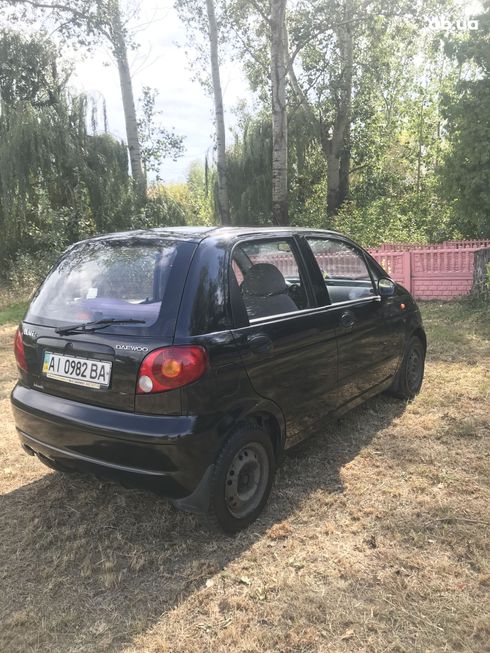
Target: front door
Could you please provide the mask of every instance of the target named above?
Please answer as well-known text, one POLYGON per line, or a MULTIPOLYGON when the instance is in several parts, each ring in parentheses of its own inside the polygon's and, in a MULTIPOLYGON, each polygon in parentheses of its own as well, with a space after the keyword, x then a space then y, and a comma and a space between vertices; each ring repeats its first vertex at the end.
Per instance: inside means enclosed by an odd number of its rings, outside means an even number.
POLYGON ((386 381, 396 370, 396 356, 400 349, 400 340, 401 328, 386 319, 386 312, 382 301, 375 287, 375 281, 362 251, 349 242, 336 237, 311 237, 305 239, 315 259, 328 295, 323 301, 330 303, 330 311, 336 326, 338 349, 338 390, 337 403, 339 408, 386 381))
POLYGON ((335 408, 337 373, 336 325, 334 317, 326 319, 317 306, 311 290, 308 275, 294 238, 254 239, 236 243, 232 256, 231 285, 235 287, 236 297, 234 314, 237 324, 233 334, 252 385, 258 394, 276 403, 285 416, 288 443, 291 443, 305 436, 310 428, 335 408))

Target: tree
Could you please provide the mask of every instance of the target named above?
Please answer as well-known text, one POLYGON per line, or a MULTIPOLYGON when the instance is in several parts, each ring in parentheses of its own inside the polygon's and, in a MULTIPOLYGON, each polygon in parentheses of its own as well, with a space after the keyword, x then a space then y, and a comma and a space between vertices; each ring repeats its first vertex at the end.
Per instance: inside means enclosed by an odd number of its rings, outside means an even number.
POLYGON ((272 219, 275 224, 282 225, 288 225, 288 150, 287 127, 286 81, 287 67, 286 10, 286 0, 271 0, 270 28, 271 38, 271 94, 272 116, 272 219))
POLYGON ((350 137, 352 114, 353 47, 353 0, 345 0, 341 20, 336 30, 338 52, 340 64, 340 75, 335 90, 337 109, 331 129, 331 136, 326 138, 325 147, 327 162, 327 216, 334 216, 348 196, 350 177, 350 137))
POLYGON ((78 38, 83 46, 90 45, 92 40, 101 36, 108 41, 117 64, 125 119, 126 134, 132 175, 140 198, 144 198, 146 191, 146 179, 144 173, 132 82, 128 59, 128 49, 129 35, 122 19, 119 0, 38 0, 1 0, 1 4, 19 8, 23 17, 29 17, 29 10, 34 11, 38 17, 43 16, 49 11, 51 19, 57 26, 60 33, 71 40, 78 38))
POLYGON ((297 101, 303 106, 316 130, 321 147, 327 162, 327 203, 326 210, 329 217, 335 216, 340 206, 348 198, 350 183, 350 167, 351 157, 350 140, 352 113, 353 74, 354 70, 353 51, 353 34, 355 22, 355 13, 354 0, 343 0, 339 8, 333 3, 319 6, 316 16, 316 24, 311 31, 318 36, 318 42, 313 41, 309 33, 306 37, 304 30, 296 30, 297 37, 294 50, 295 58, 305 49, 304 64, 307 81, 316 78, 317 93, 319 101, 319 111, 315 110, 312 102, 299 82, 294 69, 294 57, 288 61, 288 73, 297 101), (323 107, 325 95, 331 101, 331 109, 323 107), (322 52, 320 56, 313 55, 314 50, 322 52), (322 83, 321 77, 327 75, 327 80, 322 83), (319 67, 325 69, 323 74, 319 67))
MULTIPOLYGON (((423 10, 404 0, 393 0, 389 3, 372 0, 310 0, 306 3, 290 3, 287 14, 288 85, 286 91, 288 117, 288 187, 289 219, 294 224, 322 226, 354 223, 345 219, 348 211, 358 220, 372 221, 380 232, 360 223, 355 233, 365 233, 370 240, 382 233, 406 239, 411 230, 420 238, 442 238, 454 235, 449 223, 452 207, 435 193, 434 173, 444 149, 444 128, 439 109, 441 90, 452 85, 453 69, 439 56, 439 34, 423 29, 428 16, 449 12, 451 0, 436 0, 424 4, 423 10), (346 209, 339 218, 339 210, 344 204, 346 209)), ((228 155, 231 208, 246 219, 246 207, 251 206, 252 222, 269 205, 270 175, 264 162, 268 146, 271 157, 270 131, 264 130, 264 122, 271 113, 270 14, 255 0, 230 0, 228 24, 259 108, 251 118, 240 125, 240 132, 228 155)))
POLYGON ((36 35, 26 38, 11 32, 0 32, 0 229, 2 236, 0 247, 2 257, 12 257, 19 251, 43 250, 47 260, 67 244, 93 233, 129 227, 132 213, 132 193, 127 168, 127 152, 125 147, 108 134, 89 133, 88 129, 90 106, 85 96, 72 96, 68 90, 70 69, 60 61, 58 49, 44 37, 36 35))
POLYGON ((271 200, 266 202, 271 206, 271 218, 273 223, 280 225, 289 225, 288 206, 288 110, 287 83, 288 37, 286 23, 287 0, 271 0, 267 3, 262 3, 257 0, 230 0, 227 9, 228 27, 234 38, 238 57, 242 60, 253 91, 258 92, 261 103, 267 107, 272 127, 271 133, 272 137, 270 157, 272 172, 271 200))
POLYGON ((490 2, 485 2, 485 13, 478 17, 479 29, 461 40, 447 39, 446 46, 447 53, 457 62, 460 69, 460 78, 452 91, 445 94, 443 101, 443 114, 446 121, 445 129, 450 146, 440 172, 440 184, 442 192, 454 202, 457 224, 464 236, 471 238, 490 237, 490 35, 490 2))
POLYGON ((216 15, 218 4, 213 0, 206 0, 205 4, 200 0, 177 0, 174 6, 180 18, 187 30, 187 39, 193 52, 192 65, 196 78, 206 90, 212 94, 214 103, 214 114, 216 134, 216 205, 218 217, 221 223, 225 225, 230 224, 230 212, 228 192, 228 180, 225 121, 220 69, 220 45, 223 39, 223 18, 216 15))
POLYGON ((240 46, 249 59, 247 68, 252 87, 261 86, 261 95, 265 85, 270 83, 273 127, 273 220, 279 224, 288 222, 287 196, 288 192, 287 145, 288 99, 286 83, 288 79, 297 105, 301 105, 315 132, 327 162, 327 176, 329 213, 335 214, 341 201, 348 195, 349 183, 350 151, 349 147, 352 97, 354 0, 343 0, 340 6, 333 0, 314 0, 308 4, 300 3, 294 5, 286 22, 286 0, 270 0, 271 13, 269 17, 257 2, 246 3, 236 0, 236 5, 230 15, 237 17, 235 32, 241 31, 240 46), (305 85, 299 80, 295 70, 295 61, 306 49, 306 55, 300 63, 305 76, 305 85), (270 61, 266 62, 263 47, 264 35, 270 44, 270 61), (251 28, 250 15, 254 11, 260 19, 261 26, 251 28), (325 112, 323 106, 325 94, 329 95, 333 110, 325 112), (313 89, 319 95, 317 107, 308 92, 313 89))
POLYGON ((228 150, 229 189, 230 205, 233 217, 237 224, 244 225, 259 225, 269 222, 272 214, 272 174, 271 163, 272 141, 272 128, 270 115, 264 113, 254 118, 245 117, 240 134, 236 134, 235 141, 228 150))
POLYGON ((221 224, 225 225, 230 224, 230 216, 228 190, 226 154, 226 141, 224 115, 223 101, 220 74, 218 50, 218 26, 216 18, 215 8, 213 0, 206 0, 208 23, 211 74, 215 109, 216 135, 217 167, 217 193, 218 213, 220 218, 221 224))
MULTIPOLYGON (((293 17, 291 33, 291 57, 289 63, 289 76, 296 100, 308 114, 325 157, 327 181, 326 206, 328 219, 332 220, 345 200, 350 197, 353 155, 355 151, 354 170, 361 170, 366 164, 366 156, 362 148, 356 146, 359 134, 366 135, 366 119, 370 120, 377 112, 377 125, 384 113, 391 130, 395 122, 383 102, 391 93, 389 84, 399 84, 399 79, 386 80, 386 72, 396 66, 396 58, 408 59, 409 68, 400 71, 404 84, 409 80, 409 71, 413 70, 412 61, 405 55, 405 49, 411 50, 419 30, 424 24, 425 18, 414 4, 403 0, 394 0, 390 3, 362 0, 312 0, 306 11, 301 4, 293 17)), ((435 0, 434 4, 443 4, 444 0, 435 0)))
POLYGON ((144 167, 145 175, 149 172, 155 174, 157 181, 160 181, 159 173, 161 164, 165 158, 170 158, 175 161, 183 152, 183 137, 176 135, 174 131, 170 131, 166 129, 157 122, 157 118, 162 112, 155 109, 158 92, 154 89, 145 86, 140 101, 140 118, 137 123, 139 140, 141 144, 141 154, 144 167))
POLYGON ((99 25, 99 30, 110 42, 118 68, 120 85, 125 119, 126 132, 132 175, 135 181, 138 193, 142 198, 146 195, 146 179, 143 167, 142 153, 138 130, 138 123, 136 113, 133 88, 127 53, 127 31, 123 24, 120 11, 119 0, 99 0, 99 4, 102 10, 102 19, 99 25))

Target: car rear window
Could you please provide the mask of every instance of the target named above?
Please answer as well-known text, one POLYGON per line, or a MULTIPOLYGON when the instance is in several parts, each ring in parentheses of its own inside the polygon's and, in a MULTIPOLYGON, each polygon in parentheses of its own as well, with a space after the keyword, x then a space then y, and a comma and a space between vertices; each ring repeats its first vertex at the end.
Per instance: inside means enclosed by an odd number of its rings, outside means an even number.
MULTIPOLYGON (((194 243, 171 240, 147 241, 108 241, 85 242, 68 252, 52 270, 31 303, 25 321, 50 326, 60 326, 113 318, 118 320, 133 319, 142 320, 142 323, 126 325, 123 330, 146 330, 155 325, 163 312, 166 319, 175 317, 174 313, 179 300, 189 262, 195 247, 194 243)), ((107 328, 104 332, 119 331, 121 327, 115 325, 107 328)))

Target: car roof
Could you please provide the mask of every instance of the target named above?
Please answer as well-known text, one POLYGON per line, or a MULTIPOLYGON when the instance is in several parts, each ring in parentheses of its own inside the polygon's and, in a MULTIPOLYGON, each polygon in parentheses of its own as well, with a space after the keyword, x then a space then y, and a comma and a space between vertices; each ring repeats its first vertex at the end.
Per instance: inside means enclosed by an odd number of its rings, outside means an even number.
POLYGON ((278 235, 307 234, 342 235, 335 231, 311 228, 271 226, 265 227, 247 226, 242 227, 220 226, 184 226, 180 227, 161 227, 105 234, 84 240, 79 242, 94 242, 104 240, 129 240, 135 238, 167 237, 190 241, 199 242, 210 236, 225 239, 233 239, 240 236, 269 235, 273 237, 278 235))
POLYGON ((226 226, 218 227, 212 230, 212 236, 244 236, 257 234, 274 236, 278 235, 295 234, 295 233, 302 234, 316 233, 333 234, 339 235, 338 232, 327 230, 319 229, 288 226, 275 226, 271 225, 266 227, 249 226, 239 227, 230 227, 226 226))

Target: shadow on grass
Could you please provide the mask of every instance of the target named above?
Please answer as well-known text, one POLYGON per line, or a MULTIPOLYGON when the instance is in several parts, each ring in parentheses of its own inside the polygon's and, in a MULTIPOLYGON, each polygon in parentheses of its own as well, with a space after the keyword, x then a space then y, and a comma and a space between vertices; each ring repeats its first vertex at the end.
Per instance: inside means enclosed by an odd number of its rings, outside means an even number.
POLYGON ((165 501, 145 491, 126 490, 115 484, 80 475, 49 474, 2 497, 0 511, 0 577, 1 581, 0 614, 2 625, 0 648, 4 651, 116 651, 131 642, 179 603, 248 549, 274 525, 289 518, 315 494, 342 493, 341 470, 383 429, 403 412, 406 404, 381 396, 355 410, 340 422, 327 425, 323 434, 318 434, 288 454, 279 470, 271 499, 263 516, 246 531, 233 538, 205 529, 196 517, 177 512, 165 501))

